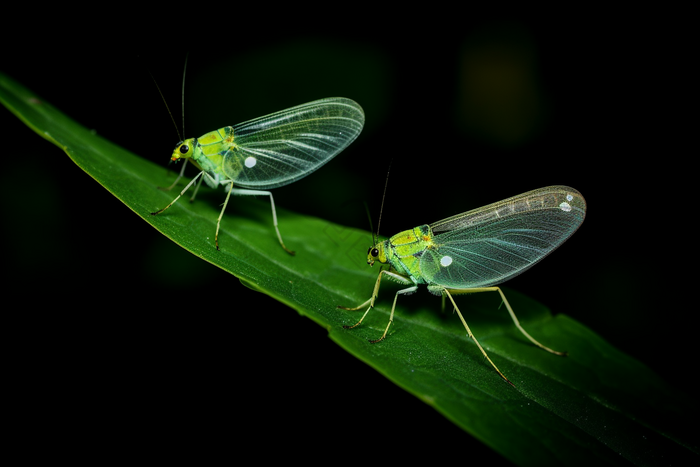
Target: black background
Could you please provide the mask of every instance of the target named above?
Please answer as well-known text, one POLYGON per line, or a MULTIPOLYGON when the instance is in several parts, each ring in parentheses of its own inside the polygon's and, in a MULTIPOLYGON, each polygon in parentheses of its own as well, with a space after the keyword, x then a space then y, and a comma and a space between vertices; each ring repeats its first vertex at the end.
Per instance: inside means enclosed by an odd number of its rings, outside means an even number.
MULTIPOLYGON (((321 97, 343 95, 359 101, 368 116, 365 130, 352 147, 317 173, 274 194, 279 206, 367 230, 364 200, 376 219, 388 166, 392 164, 381 229, 383 235, 440 219, 541 186, 560 184, 576 187, 587 199, 588 215, 581 229, 551 257, 506 285, 545 303, 555 313, 567 313, 661 374, 669 383, 687 392, 687 378, 693 374, 694 301, 690 279, 694 279, 694 199, 689 179, 696 150, 684 147, 689 91, 683 80, 688 59, 675 46, 683 41, 672 28, 627 17, 570 15, 551 18, 478 17, 452 25, 394 20, 319 27, 315 20, 275 27, 238 18, 210 35, 198 33, 197 17, 166 25, 161 38, 144 23, 123 23, 118 35, 101 31, 99 25, 45 38, 43 49, 24 49, 9 42, 0 69, 100 135, 164 166, 178 138, 148 71, 154 76, 180 126, 180 85, 187 51, 186 134, 192 136, 321 97), (476 92, 495 107, 500 89, 516 93, 516 103, 504 97, 505 115, 522 112, 529 116, 498 134, 464 97, 474 70, 483 70, 493 88, 476 92), (241 108, 219 109, 218 93, 240 94, 241 108), (336 88, 322 73, 339 62, 346 63, 336 88), (211 108, 231 114, 224 124, 207 121, 211 108), (337 201, 329 203, 329 189, 338 189, 337 201)), ((4 164, 2 171, 5 315, 13 318, 6 331, 14 335, 10 358, 20 368, 18 383, 42 411, 45 429, 60 431, 66 420, 79 419, 86 427, 129 423, 121 440, 127 445, 166 445, 202 436, 216 449, 236 441, 234 457, 247 450, 247 439, 294 443, 288 455, 307 455, 320 445, 364 462, 469 451, 475 457, 489 451, 438 414, 330 342, 323 329, 267 296, 250 291, 236 280, 172 244, 74 165, 67 156, 1 109, 4 164)), ((14 36, 20 44, 29 31, 14 36)))

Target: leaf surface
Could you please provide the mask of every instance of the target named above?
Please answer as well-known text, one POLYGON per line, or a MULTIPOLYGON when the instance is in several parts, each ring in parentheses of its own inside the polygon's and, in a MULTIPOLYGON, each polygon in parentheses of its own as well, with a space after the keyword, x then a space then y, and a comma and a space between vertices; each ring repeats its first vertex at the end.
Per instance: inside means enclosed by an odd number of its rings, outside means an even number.
POLYGON ((268 201, 236 198, 236 210, 225 215, 221 222, 220 251, 214 249, 214 233, 224 192, 202 187, 195 203, 187 203, 186 196, 158 217, 149 214, 168 204, 177 193, 160 191, 165 170, 95 135, 7 76, 0 74, 0 101, 35 132, 63 150, 72 161, 149 224, 189 252, 237 277, 244 285, 279 300, 328 329, 330 339, 512 461, 522 465, 565 464, 569 465, 612 464, 665 465, 669 459, 697 460, 697 437, 683 430, 683 422, 697 406, 676 393, 643 364, 622 353, 586 327, 563 314, 553 317, 545 307, 509 289, 505 292, 525 328, 537 339, 553 349, 569 351, 568 358, 557 357, 535 348, 516 329, 494 293, 458 297, 458 303, 475 335, 498 367, 517 386, 516 390, 503 382, 465 334, 464 328, 450 310, 440 313, 440 300, 425 293, 400 297, 395 318, 386 341, 370 345, 367 340, 379 337, 387 323, 396 286, 383 283, 377 307, 357 329, 345 330, 341 326, 356 323, 362 312, 343 311, 336 305, 355 306, 369 298, 378 270, 367 267, 363 258, 370 233, 279 209, 279 225, 286 244, 298 254, 291 257, 280 248, 272 226, 268 201))

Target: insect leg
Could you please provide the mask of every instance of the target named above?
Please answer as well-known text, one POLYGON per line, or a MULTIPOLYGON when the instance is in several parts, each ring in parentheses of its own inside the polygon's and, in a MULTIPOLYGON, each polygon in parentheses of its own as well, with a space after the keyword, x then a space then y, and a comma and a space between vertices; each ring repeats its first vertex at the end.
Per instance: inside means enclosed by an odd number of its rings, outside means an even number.
MULTIPOLYGON (((516 386, 506 378, 503 374, 496 366, 488 356, 471 331, 456 304, 452 296, 448 290, 444 288, 444 292, 452 303, 461 321, 468 333, 468 337, 470 337, 476 344, 484 356, 494 368, 503 379, 514 387, 516 386)), ((478 290, 476 289, 466 289, 469 290, 478 290)))
POLYGON ((169 191, 173 188, 175 187, 179 180, 183 177, 185 168, 187 164, 188 160, 186 159, 185 159, 180 172, 175 181, 168 187, 167 188, 159 187, 160 190, 165 191, 169 191))
POLYGON ((161 213, 167 209, 175 203, 189 188, 196 180, 204 174, 203 170, 197 176, 193 178, 190 182, 174 200, 164 208, 156 212, 152 212, 151 215, 156 215, 161 213))
POLYGON ((271 203, 272 214, 273 218, 273 223, 280 243, 283 249, 292 255, 295 255, 295 252, 288 249, 284 244, 280 233, 278 227, 276 212, 273 196, 271 192, 267 191, 252 190, 233 188, 232 190, 235 195, 269 195, 271 203))
POLYGON ((225 189, 228 188, 227 195, 221 211, 219 216, 217 220, 217 226, 215 236, 215 245, 217 250, 220 250, 218 242, 218 235, 220 227, 220 222, 222 218, 228 203, 231 193, 233 190, 233 184, 232 180, 227 182, 223 182, 222 185, 224 185, 225 189), (228 187, 225 186, 228 185, 228 187))
MULTIPOLYGON (((404 276, 388 270, 381 270, 376 281, 372 296, 367 301, 356 307, 351 308, 349 307, 337 306, 337 308, 353 311, 358 310, 369 304, 369 306, 359 321, 355 324, 351 326, 342 326, 346 329, 351 329, 356 327, 361 324, 361 323, 370 310, 374 307, 374 303, 379 291, 381 280, 383 275, 386 275, 399 282, 405 284, 411 284, 412 282, 404 276)), ((392 306, 392 311, 391 316, 393 319, 393 312, 394 308, 392 306)), ((394 305, 395 307, 396 299, 395 297, 394 305)), ((402 292, 400 290, 397 295, 402 292)), ((386 336, 386 330, 384 334, 386 336)), ((391 323, 391 318, 390 319, 390 325, 391 323)))
POLYGON ((372 307, 374 306, 374 302, 378 294, 381 279, 383 274, 389 275, 393 279, 401 283, 408 284, 412 283, 404 276, 388 270, 381 270, 378 276, 371 298, 356 307, 352 307, 336 306, 339 308, 351 311, 355 311, 362 308, 368 304, 372 307))
POLYGON ((400 294, 409 294, 414 293, 418 288, 417 284, 413 286, 405 289, 403 289, 398 291, 395 296, 390 315, 389 322, 382 336, 378 339, 374 340, 370 340, 371 343, 377 343, 381 341, 385 338, 389 328, 393 321, 394 312, 397 299, 400 294))
POLYGON ((567 352, 561 352, 553 350, 545 346, 540 343, 527 333, 521 325, 514 312, 501 289, 498 287, 483 287, 485 288, 462 289, 453 289, 452 292, 460 294, 467 293, 490 292, 497 291, 500 295, 514 323, 521 333, 526 337, 534 344, 542 349, 559 356, 566 356, 567 352))
MULTIPOLYGON (((372 302, 374 298, 374 294, 372 297, 356 307, 351 307, 337 306, 337 309, 338 308, 350 311, 356 311, 366 306, 372 302)), ((355 325, 356 326, 346 327, 347 328, 351 328, 357 326, 355 325)), ((374 305, 370 305, 370 309, 372 306, 374 305)))
POLYGON ((373 308, 375 299, 378 293, 379 287, 384 270, 380 270, 373 292, 371 296, 368 300, 356 307, 349 308, 351 307, 336 306, 339 308, 351 311, 355 311, 362 308, 368 304, 369 306, 363 315, 357 323, 351 326, 344 325, 343 328, 348 329, 352 329, 358 326, 363 320, 369 311, 373 308))
POLYGON ((205 177, 202 177, 195 188, 194 192, 192 196, 189 201, 191 203, 193 202, 200 187, 204 178, 205 177))

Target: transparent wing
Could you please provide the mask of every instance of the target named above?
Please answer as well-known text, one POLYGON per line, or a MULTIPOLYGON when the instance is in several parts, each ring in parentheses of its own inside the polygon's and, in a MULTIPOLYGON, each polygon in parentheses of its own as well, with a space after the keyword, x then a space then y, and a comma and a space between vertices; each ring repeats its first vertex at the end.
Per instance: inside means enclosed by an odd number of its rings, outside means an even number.
POLYGON ((316 170, 335 156, 356 139, 363 127, 365 118, 362 108, 354 101, 344 98, 328 98, 311 102, 252 120, 234 126, 234 146, 224 154, 224 171, 238 186, 261 189, 268 189, 292 183, 316 170))
POLYGON ((501 283, 525 271, 555 249, 576 231, 585 218, 586 204, 581 194, 572 188, 561 186, 553 186, 532 191, 431 224, 434 247, 426 249, 420 259, 420 269, 425 278, 430 282, 450 288, 486 287, 501 283))

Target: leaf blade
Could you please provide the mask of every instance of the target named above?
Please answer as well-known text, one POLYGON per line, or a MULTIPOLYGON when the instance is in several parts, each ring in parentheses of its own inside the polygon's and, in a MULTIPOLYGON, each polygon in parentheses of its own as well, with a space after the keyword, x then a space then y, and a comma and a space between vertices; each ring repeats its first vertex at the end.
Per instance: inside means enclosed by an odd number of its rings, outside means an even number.
POLYGON ((573 464, 600 461, 612 464, 629 462, 655 465, 672 454, 688 458, 697 457, 697 444, 672 427, 671 422, 684 419, 683 412, 697 407, 687 400, 674 400, 676 394, 642 364, 622 354, 585 327, 561 314, 553 318, 547 309, 511 291, 505 292, 526 329, 545 344, 570 351, 570 358, 557 358, 529 345, 503 313, 497 313, 498 299, 486 296, 463 300, 460 305, 475 334, 499 367, 519 387, 517 391, 505 385, 482 358, 453 315, 439 313, 439 302, 424 294, 401 298, 388 340, 376 345, 366 343, 385 327, 396 287, 383 284, 378 305, 361 327, 348 332, 340 326, 356 322, 358 313, 337 310, 335 305, 354 305, 367 299, 377 272, 364 266, 362 256, 369 233, 280 210, 280 228, 290 248, 297 250, 297 258, 289 258, 279 247, 271 226, 269 207, 265 202, 241 201, 222 221, 221 253, 213 248, 213 234, 223 191, 203 190, 194 204, 180 201, 163 215, 152 217, 149 213, 167 204, 174 197, 155 188, 163 182, 163 170, 108 142, 68 118, 17 83, 0 74, 0 100, 37 133, 63 149, 73 161, 148 223, 195 255, 237 276, 240 280, 282 302, 327 328, 331 339, 509 459, 520 464, 564 462, 573 464), (663 404, 649 404, 649 400, 662 400, 663 404))

